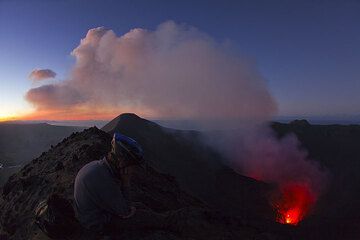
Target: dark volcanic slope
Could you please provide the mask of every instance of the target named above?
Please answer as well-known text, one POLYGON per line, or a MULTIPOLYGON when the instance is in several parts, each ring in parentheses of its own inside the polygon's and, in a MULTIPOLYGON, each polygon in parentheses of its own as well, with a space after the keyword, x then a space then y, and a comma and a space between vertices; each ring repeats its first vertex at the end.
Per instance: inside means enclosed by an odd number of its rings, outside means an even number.
POLYGON ((0 126, 0 163, 4 164, 5 168, 0 170, 0 187, 6 181, 9 176, 19 170, 19 167, 13 167, 7 168, 10 166, 15 166, 24 164, 30 161, 34 158, 38 156, 44 151, 48 150, 50 146, 55 144, 65 137, 76 131, 82 130, 84 128, 76 127, 53 126, 48 124, 18 124, 2 123, 0 126))
MULTIPOLYGON (((109 149, 111 137, 106 133, 95 128, 90 128, 81 133, 73 134, 51 149, 25 166, 20 172, 10 177, 4 188, 0 202, 0 232, 9 235, 10 239, 22 240, 27 239, 47 239, 42 237, 34 223, 34 209, 38 203, 52 193, 57 193, 72 200, 74 179, 78 170, 85 164, 90 161, 96 160, 103 156, 109 149)), ((186 207, 191 215, 185 220, 200 227, 193 231, 185 229, 181 234, 174 234, 164 231, 155 231, 145 232, 137 231, 126 234, 121 238, 127 240, 134 239, 201 239, 206 240, 219 239, 289 239, 276 237, 284 235, 282 226, 276 225, 261 225, 261 228, 243 224, 238 218, 226 217, 205 207, 200 201, 184 192, 179 188, 173 177, 159 173, 149 166, 145 169, 137 169, 133 181, 132 194, 133 200, 140 202, 157 212, 164 212, 186 207), (191 216, 201 216, 195 219, 191 216), (276 234, 270 232, 277 232, 276 234)), ((173 224, 177 224, 176 217, 173 224)))
MULTIPOLYGON (((59 144, 27 165, 17 174, 11 177, 4 187, 2 197, 0 218, 2 227, 16 239, 28 239, 37 228, 33 225, 33 212, 35 207, 41 199, 45 198, 51 193, 58 193, 72 199, 73 195, 73 184, 76 174, 80 168, 88 162, 99 159, 109 150, 110 143, 110 139, 109 135, 95 128, 91 128, 79 134, 73 134, 69 138, 65 139, 59 144)), ((175 183, 172 177, 160 174, 149 168, 146 172, 142 172, 134 177, 134 182, 135 190, 133 194, 134 199, 145 203, 153 209, 159 212, 187 206, 200 206, 201 202, 182 192, 175 183)))
POLYGON ((223 164, 221 156, 211 148, 202 143, 200 133, 193 131, 182 131, 165 128, 147 120, 141 118, 133 114, 122 114, 103 127, 103 130, 112 134, 114 131, 118 131, 131 137, 140 142, 144 149, 146 154, 146 159, 152 163, 150 164, 160 171, 175 176, 181 187, 190 193, 217 208, 232 214, 240 215, 249 219, 254 218, 272 218, 272 211, 268 204, 266 197, 267 185, 250 178, 237 174, 231 169, 223 164))

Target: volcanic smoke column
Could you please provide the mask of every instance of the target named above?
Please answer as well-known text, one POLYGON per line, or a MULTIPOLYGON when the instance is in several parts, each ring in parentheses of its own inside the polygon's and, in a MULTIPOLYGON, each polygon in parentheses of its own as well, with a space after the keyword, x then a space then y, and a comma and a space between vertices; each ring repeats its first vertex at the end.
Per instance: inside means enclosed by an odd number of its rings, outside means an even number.
POLYGON ((161 24, 154 30, 135 28, 124 34, 119 36, 113 31, 102 27, 91 29, 71 53, 75 60, 69 78, 52 84, 43 85, 29 90, 25 97, 36 108, 32 118, 45 119, 111 119, 122 112, 133 112, 147 118, 158 119, 201 119, 212 120, 249 118, 262 120, 272 114, 275 110, 276 106, 266 86, 266 82, 253 62, 238 54, 228 42, 218 42, 205 33, 193 27, 169 21, 161 24))

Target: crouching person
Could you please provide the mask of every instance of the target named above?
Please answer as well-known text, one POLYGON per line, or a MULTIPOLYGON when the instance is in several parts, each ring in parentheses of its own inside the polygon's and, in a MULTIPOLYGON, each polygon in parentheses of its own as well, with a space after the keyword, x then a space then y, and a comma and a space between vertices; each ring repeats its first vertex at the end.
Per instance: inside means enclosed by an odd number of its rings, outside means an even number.
POLYGON ((143 162, 143 152, 141 146, 134 140, 119 133, 113 135, 111 150, 106 157, 100 160, 91 162, 84 166, 78 173, 75 180, 74 193, 75 207, 78 218, 82 226, 97 235, 115 235, 123 230, 134 229, 162 229, 167 217, 149 210, 145 210, 137 208, 130 202, 129 195, 130 179, 133 168, 143 162))

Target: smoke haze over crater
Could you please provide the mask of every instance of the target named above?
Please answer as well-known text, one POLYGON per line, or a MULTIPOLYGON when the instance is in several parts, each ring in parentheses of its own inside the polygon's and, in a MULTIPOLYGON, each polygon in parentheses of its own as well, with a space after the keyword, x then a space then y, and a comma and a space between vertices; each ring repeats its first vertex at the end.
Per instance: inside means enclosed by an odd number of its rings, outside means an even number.
POLYGON ((46 85, 29 90, 25 98, 36 107, 35 115, 51 118, 60 118, 65 115, 75 119, 85 115, 95 118, 113 117, 122 112, 131 111, 146 117, 158 118, 207 119, 269 119, 276 110, 276 105, 267 88, 263 77, 258 72, 254 63, 243 57, 232 53, 231 48, 215 41, 209 36, 193 27, 168 21, 160 25, 153 31, 139 28, 133 29, 121 36, 117 36, 113 31, 102 27, 90 29, 86 36, 72 52, 76 62, 68 79, 58 84, 46 85))

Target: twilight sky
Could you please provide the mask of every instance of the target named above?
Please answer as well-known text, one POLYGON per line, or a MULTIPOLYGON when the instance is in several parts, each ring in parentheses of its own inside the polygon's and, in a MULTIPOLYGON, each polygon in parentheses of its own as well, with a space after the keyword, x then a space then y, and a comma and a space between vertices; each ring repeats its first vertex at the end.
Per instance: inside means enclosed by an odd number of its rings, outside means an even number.
MULTIPOLYGON (((191 39, 190 43, 201 42, 205 52, 219 57, 219 66, 229 62, 231 58, 224 53, 223 45, 231 45, 231 54, 247 59, 237 66, 254 65, 257 69, 255 74, 252 70, 253 66, 240 73, 233 71, 232 63, 221 69, 225 80, 250 75, 257 80, 261 74, 268 87, 269 92, 277 104, 277 116, 351 116, 360 114, 360 1, 176 1, 68 1, 64 0, 36 1, 0 0, 0 119, 23 118, 23 114, 30 114, 35 119, 56 119, 49 108, 60 105, 63 111, 64 104, 50 95, 32 91, 30 96, 25 97, 30 89, 49 90, 49 86, 56 86, 56 93, 61 92, 58 98, 66 96, 61 93, 69 89, 86 95, 80 99, 76 99, 76 104, 85 98, 94 97, 105 103, 110 102, 101 95, 90 93, 88 88, 79 90, 78 83, 84 81, 84 75, 78 78, 79 73, 72 74, 74 66, 79 67, 83 47, 80 43, 81 39, 92 37, 88 30, 103 26, 108 30, 112 30, 112 40, 117 41, 132 29, 141 28, 151 33, 145 36, 135 35, 135 39, 151 43, 154 49, 160 43, 152 40, 156 36, 168 36, 169 32, 175 31, 181 38, 171 39, 181 46, 189 43, 182 39, 191 39), (41 107, 41 117, 34 117, 34 106, 41 107), (44 103, 43 98, 50 96, 51 100, 44 103), (68 83, 63 84, 64 80, 75 78, 68 83), (194 35, 191 25, 197 29, 194 35), (73 49, 80 49, 74 55, 73 49), (179 27, 186 24, 185 30, 179 27)), ((147 111, 164 99, 164 95, 158 99, 146 96, 143 100, 149 103, 138 108, 145 107, 147 111)), ((150 55, 158 62, 167 61, 170 56, 155 54, 150 55)), ((76 115, 67 119, 89 119, 94 118, 88 112, 82 116, 76 115)), ((262 86, 254 88, 244 88, 251 92, 263 95, 262 86)), ((155 109, 154 117, 160 117, 159 113, 169 113, 165 109, 155 109)), ((149 71, 145 73, 160 78, 170 75, 165 71, 162 76, 149 71)), ((204 53, 195 51, 194 59, 203 59, 204 53)), ((112 112, 103 115, 99 114, 95 118, 112 118, 112 112)), ((178 116, 173 114, 168 116, 173 117, 193 116, 190 111, 178 116)), ((180 47, 172 51, 175 55, 184 53, 180 47)), ((93 33, 98 37, 103 37, 101 28, 93 33)), ((124 45, 114 46, 114 50, 123 51, 124 45)), ((201 102, 191 109, 195 112, 202 106, 201 102)), ((200 67, 212 68, 212 62, 200 67)), ((123 109, 127 110, 134 106, 133 102, 123 109)), ((141 77, 129 73, 130 78, 141 77)), ((181 66, 185 70, 189 70, 189 66, 181 66)), ((233 83, 229 82, 229 88, 233 89, 233 83)), ((235 97, 232 100, 243 101, 235 97)), ((86 102, 87 108, 92 102, 86 102)), ((97 109, 102 109, 103 105, 99 105, 97 109)), ((260 101, 267 101, 265 96, 260 101)), ((252 98, 245 98, 252 102, 252 98)), ((201 114, 208 114, 205 110, 201 114)), ((116 105, 123 104, 124 100, 116 105)))

